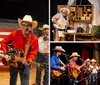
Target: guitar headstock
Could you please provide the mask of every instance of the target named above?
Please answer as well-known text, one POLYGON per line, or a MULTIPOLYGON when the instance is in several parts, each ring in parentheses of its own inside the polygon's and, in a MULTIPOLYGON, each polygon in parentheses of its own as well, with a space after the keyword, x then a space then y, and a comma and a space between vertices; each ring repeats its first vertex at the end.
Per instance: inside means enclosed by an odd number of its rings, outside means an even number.
POLYGON ((40 67, 47 68, 48 70, 49 66, 47 63, 42 63, 41 62, 40 67))

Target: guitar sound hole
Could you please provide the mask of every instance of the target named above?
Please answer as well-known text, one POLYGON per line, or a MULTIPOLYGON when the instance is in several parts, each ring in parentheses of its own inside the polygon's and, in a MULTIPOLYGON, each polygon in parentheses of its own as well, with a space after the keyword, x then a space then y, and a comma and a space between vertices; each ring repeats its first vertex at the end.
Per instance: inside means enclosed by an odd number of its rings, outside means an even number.
POLYGON ((20 55, 21 59, 22 58, 24 57, 24 53, 21 52, 20 55))

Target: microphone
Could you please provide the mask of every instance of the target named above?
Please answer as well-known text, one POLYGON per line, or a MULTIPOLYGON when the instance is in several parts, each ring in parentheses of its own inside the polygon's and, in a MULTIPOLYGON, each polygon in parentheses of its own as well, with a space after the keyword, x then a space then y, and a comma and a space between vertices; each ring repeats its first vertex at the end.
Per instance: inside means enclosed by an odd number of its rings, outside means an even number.
POLYGON ((70 56, 68 54, 62 53, 62 55, 66 56, 70 56))
POLYGON ((80 58, 79 59, 84 62, 84 59, 80 58))

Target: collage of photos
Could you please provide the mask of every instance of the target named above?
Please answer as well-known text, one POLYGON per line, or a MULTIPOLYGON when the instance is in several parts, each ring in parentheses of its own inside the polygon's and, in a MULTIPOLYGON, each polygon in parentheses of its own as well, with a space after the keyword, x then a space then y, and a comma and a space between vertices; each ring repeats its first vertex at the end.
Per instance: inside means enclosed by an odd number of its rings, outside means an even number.
POLYGON ((55 0, 51 0, 51 14, 50 19, 51 17, 50 26, 50 40, 51 38, 50 45, 50 85, 100 85, 100 18, 99 20, 100 12, 100 1, 98 0, 55 0))
POLYGON ((100 0, 3 0, 0 4, 0 11, 1 9, 0 18, 0 85, 100 85, 100 18, 99 20, 100 12, 100 0))

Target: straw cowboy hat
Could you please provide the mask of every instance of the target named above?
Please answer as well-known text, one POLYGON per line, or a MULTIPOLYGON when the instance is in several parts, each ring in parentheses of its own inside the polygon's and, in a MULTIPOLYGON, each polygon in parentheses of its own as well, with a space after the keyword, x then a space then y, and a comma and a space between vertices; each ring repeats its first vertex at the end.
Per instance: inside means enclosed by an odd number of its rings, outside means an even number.
POLYGON ((56 46, 55 49, 52 50, 59 51, 65 52, 65 50, 61 47, 63 46, 56 46))
POLYGON ((37 25, 37 21, 34 20, 33 22, 33 20, 31 16, 32 15, 25 15, 23 18, 23 19, 18 18, 18 23, 21 27, 21 23, 24 21, 29 22, 32 24, 32 28, 35 28, 37 25))
POLYGON ((46 28, 50 29, 49 28, 49 25, 45 24, 44 24, 42 28, 38 28, 41 30, 45 29, 46 28))
POLYGON ((92 59, 91 62, 96 62, 96 60, 94 59, 92 59))
POLYGON ((61 11, 66 10, 68 15, 70 13, 69 9, 64 7, 65 8, 60 8, 60 12, 63 12, 61 11))
POLYGON ((80 56, 77 52, 73 52, 71 56, 69 57, 73 57, 76 56, 80 57, 80 56))

